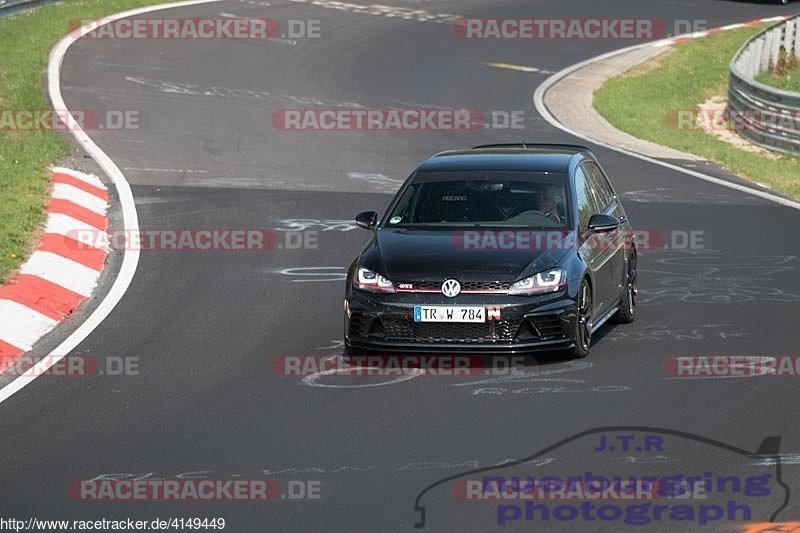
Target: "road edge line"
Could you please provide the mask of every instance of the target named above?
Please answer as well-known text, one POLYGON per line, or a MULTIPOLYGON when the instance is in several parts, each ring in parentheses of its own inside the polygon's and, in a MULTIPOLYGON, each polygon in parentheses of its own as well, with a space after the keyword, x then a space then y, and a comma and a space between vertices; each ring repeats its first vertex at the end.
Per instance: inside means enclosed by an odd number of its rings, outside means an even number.
POLYGON ((687 34, 682 36, 626 47, 599 55, 569 66, 553 74, 537 86, 533 94, 533 102, 536 109, 543 119, 553 126, 569 134, 602 147, 706 181, 742 192, 795 209, 800 210, 800 203, 791 200, 781 196, 688 169, 599 140, 571 129, 560 122, 552 115, 544 103, 544 95, 549 89, 563 78, 588 65, 602 60, 645 47, 658 47, 670 45, 680 39, 700 37, 705 35, 687 34))
MULTIPOLYGON (((83 323, 52 351, 24 373, 0 389, 0 404, 30 383, 58 362, 83 341, 102 323, 121 300, 131 283, 138 266, 140 251, 135 249, 125 249, 121 267, 111 287, 100 303, 83 323)), ((65 117, 71 124, 70 129, 79 144, 98 164, 112 182, 117 192, 123 215, 123 224, 125 232, 138 231, 138 216, 131 188, 123 173, 113 161, 88 135, 70 113, 65 117)), ((70 46, 91 28, 89 24, 64 36, 54 47, 49 54, 47 70, 47 84, 49 97, 53 108, 67 110, 61 91, 60 74, 63 59, 70 46)), ((155 11, 208 3, 217 2, 222 0, 187 0, 183 1, 153 5, 126 11, 101 18, 101 25, 125 18, 155 11)))

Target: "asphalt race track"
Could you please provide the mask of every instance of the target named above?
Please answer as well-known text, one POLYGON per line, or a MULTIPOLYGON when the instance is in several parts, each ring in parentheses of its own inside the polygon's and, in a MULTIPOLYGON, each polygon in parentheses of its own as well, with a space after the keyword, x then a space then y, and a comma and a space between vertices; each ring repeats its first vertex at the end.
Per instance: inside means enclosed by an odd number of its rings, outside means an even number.
MULTIPOLYGON (((131 181, 142 228, 265 228, 316 231, 317 248, 235 252, 143 251, 134 281, 116 309, 75 352, 99 357, 138 357, 139 376, 75 379, 40 378, 2 404, 0 508, 6 516, 62 519, 224 517, 227 531, 409 531, 420 518, 414 503, 423 489, 450 476, 528 456, 581 432, 607 426, 643 426, 697 435, 754 452, 768 436, 780 436, 781 474, 791 496, 777 518, 783 522, 800 519, 800 434, 797 379, 670 379, 663 367, 669 355, 797 354, 797 320, 800 308, 800 212, 606 149, 595 150, 620 192, 634 227, 655 232, 703 232, 702 250, 661 249, 640 253, 640 308, 634 325, 606 326, 594 337, 590 358, 567 362, 554 353, 535 357, 510 376, 420 377, 396 383, 373 377, 278 377, 270 367, 275 356, 341 354, 343 272, 369 235, 349 222, 358 211, 384 208, 399 184, 420 160, 438 151, 492 142, 580 142, 545 123, 533 108, 532 91, 551 73, 631 41, 469 41, 456 38, 448 24, 331 9, 328 1, 227 1, 170 10, 163 17, 260 17, 323 20, 323 37, 295 41, 80 41, 70 48, 62 67, 62 91, 70 109, 136 109, 149 116, 146 128, 92 136, 131 181), (67 496, 69 481, 104 476, 124 477, 307 480, 320 482, 319 500, 259 502, 84 502, 67 496), (273 111, 288 108, 334 108, 356 105, 371 108, 421 107, 524 111, 524 130, 283 132, 269 124, 273 111), (537 73, 486 66, 489 61, 536 67, 537 73)), ((387 0, 381 4, 477 18, 530 17, 643 17, 708 21, 708 28, 787 12, 773 3, 691 0, 637 1, 473 0, 387 0)), ((631 467, 748 475, 773 468, 776 459, 749 457, 707 443, 665 435, 663 449, 625 453, 595 452, 599 439, 589 435, 545 453, 549 461, 531 462, 523 473, 622 472, 631 467)), ((496 504, 457 501, 450 480, 423 494, 427 531, 485 531, 497 527, 496 504)), ((571 520, 546 524, 520 519, 504 529, 621 530, 619 522, 571 520)), ((640 530, 692 531, 696 524, 662 520, 640 530)), ((767 498, 755 505, 753 520, 765 521, 781 504, 767 498)), ((732 531, 731 523, 719 522, 704 529, 732 531)))

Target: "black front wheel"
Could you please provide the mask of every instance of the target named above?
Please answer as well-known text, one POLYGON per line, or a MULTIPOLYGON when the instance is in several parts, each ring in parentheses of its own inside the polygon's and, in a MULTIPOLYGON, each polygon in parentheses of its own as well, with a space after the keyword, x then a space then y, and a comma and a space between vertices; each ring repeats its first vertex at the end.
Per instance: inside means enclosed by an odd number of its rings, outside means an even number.
POLYGON ((581 284, 578 295, 576 325, 574 335, 574 341, 575 345, 570 352, 573 358, 585 358, 589 353, 589 349, 591 341, 591 321, 592 299, 590 287, 585 279, 581 284))
POLYGON ((616 317, 617 322, 626 324, 634 322, 638 294, 637 273, 637 258, 635 250, 633 250, 627 262, 625 282, 625 289, 620 304, 620 308, 616 317))

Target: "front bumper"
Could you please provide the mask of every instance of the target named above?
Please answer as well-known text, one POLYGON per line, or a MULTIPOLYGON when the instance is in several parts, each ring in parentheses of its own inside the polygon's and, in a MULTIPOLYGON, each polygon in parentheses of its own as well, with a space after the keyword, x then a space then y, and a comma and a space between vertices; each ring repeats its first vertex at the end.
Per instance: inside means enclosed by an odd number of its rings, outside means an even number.
POLYGON ((569 283, 565 289, 557 293, 537 296, 512 296, 501 294, 462 294, 455 298, 447 298, 440 294, 419 293, 375 294, 353 289, 345 300, 345 341, 348 347, 380 353, 387 352, 459 352, 511 354, 545 350, 567 349, 574 345, 573 336, 577 314, 576 300, 578 284, 569 283), (413 308, 418 305, 434 305, 481 306, 499 308, 501 319, 478 323, 413 322, 413 308))

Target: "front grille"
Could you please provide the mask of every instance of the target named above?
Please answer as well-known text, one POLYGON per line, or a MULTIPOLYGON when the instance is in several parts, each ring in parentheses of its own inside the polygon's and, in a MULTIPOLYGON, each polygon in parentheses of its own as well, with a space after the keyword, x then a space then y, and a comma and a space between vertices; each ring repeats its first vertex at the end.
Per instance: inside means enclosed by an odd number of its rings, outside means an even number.
POLYGON ((540 339, 545 340, 561 338, 565 336, 561 322, 556 315, 543 315, 541 316, 535 316, 529 319, 529 320, 533 325, 540 339))
POLYGON ((349 332, 349 337, 376 337, 381 338, 385 336, 382 326, 382 322, 373 316, 367 315, 361 312, 352 312, 350 317, 349 332))
MULTIPOLYGON (((489 292, 502 291, 506 291, 511 287, 512 283, 508 282, 490 281, 469 281, 465 282, 460 282, 461 287, 461 291, 485 291, 489 292)), ((413 287, 411 291, 440 291, 443 281, 427 281, 401 282, 399 286, 409 285, 413 287)))
POLYGON ((368 332, 369 320, 366 320, 362 312, 352 312, 350 316, 349 327, 349 336, 366 336, 368 332))
POLYGON ((475 323, 419 323, 407 318, 383 318, 382 321, 386 339, 393 342, 434 344, 439 343, 493 343, 512 342, 520 325, 520 320, 505 320, 493 322, 475 323))

